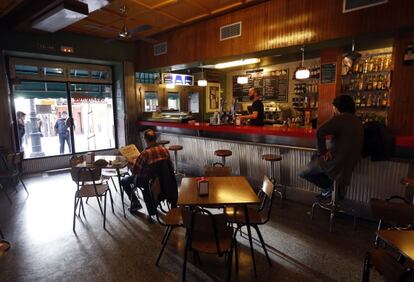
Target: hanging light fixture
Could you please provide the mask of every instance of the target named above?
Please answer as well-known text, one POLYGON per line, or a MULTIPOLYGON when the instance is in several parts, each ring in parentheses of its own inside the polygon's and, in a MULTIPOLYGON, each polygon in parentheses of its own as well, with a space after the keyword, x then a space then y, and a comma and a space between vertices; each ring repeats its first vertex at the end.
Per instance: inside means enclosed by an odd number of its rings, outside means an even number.
POLYGON ((207 86, 207 80, 204 78, 203 67, 201 66, 200 65, 202 73, 201 74, 201 80, 200 78, 197 82, 197 85, 203 87, 207 86))
POLYGON ((308 79, 310 76, 310 72, 308 68, 304 67, 304 51, 305 47, 304 46, 300 49, 302 52, 302 60, 300 64, 296 70, 295 73, 295 78, 298 79, 308 79))
POLYGON ((246 76, 238 76, 237 79, 237 83, 240 84, 247 84, 248 82, 248 77, 246 76))

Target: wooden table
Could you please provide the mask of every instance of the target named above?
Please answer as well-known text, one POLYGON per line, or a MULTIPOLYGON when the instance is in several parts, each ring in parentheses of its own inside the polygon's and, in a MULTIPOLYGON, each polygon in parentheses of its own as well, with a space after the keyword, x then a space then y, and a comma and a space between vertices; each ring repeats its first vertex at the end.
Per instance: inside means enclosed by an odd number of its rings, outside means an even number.
MULTIPOLYGON (((103 159, 107 161, 109 165, 105 166, 100 166, 100 168, 105 169, 115 169, 117 173, 118 181, 120 188, 121 197, 123 212, 124 217, 126 218, 125 208, 124 203, 124 195, 123 188, 121 184, 121 178, 120 169, 122 169, 128 166, 128 162, 124 160, 120 164, 116 164, 116 165, 112 163, 116 158, 121 156, 111 155, 96 155, 95 157, 95 161, 99 159, 103 159)), ((77 165, 77 167, 95 168, 94 164, 89 164, 84 161, 84 162, 77 165)))
POLYGON ((256 267, 250 226, 249 221, 247 204, 259 204, 260 200, 247 180, 245 176, 233 176, 229 177, 208 177, 209 187, 209 196, 199 196, 197 186, 197 178, 183 178, 181 184, 177 204, 181 206, 200 206, 204 207, 232 205, 235 206, 243 205, 245 210, 245 217, 249 240, 251 253, 255 276, 256 274, 256 267))
POLYGON ((377 235, 386 243, 399 251, 404 257, 414 261, 414 230, 380 230, 377 235))

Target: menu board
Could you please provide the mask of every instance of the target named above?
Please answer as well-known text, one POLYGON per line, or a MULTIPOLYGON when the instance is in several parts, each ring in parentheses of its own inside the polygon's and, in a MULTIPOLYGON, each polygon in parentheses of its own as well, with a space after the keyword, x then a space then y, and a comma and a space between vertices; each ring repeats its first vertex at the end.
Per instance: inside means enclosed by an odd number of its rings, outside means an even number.
POLYGON ((257 89, 262 96, 267 99, 271 99, 282 102, 288 102, 288 83, 289 79, 288 73, 288 69, 281 70, 275 70, 265 74, 255 74, 249 76, 247 84, 237 84, 237 76, 233 76, 233 97, 247 97, 249 88, 253 87, 257 89))
POLYGON ((330 63, 332 64, 322 64, 321 67, 321 83, 324 84, 333 83, 335 82, 336 72, 336 64, 334 63, 330 63))

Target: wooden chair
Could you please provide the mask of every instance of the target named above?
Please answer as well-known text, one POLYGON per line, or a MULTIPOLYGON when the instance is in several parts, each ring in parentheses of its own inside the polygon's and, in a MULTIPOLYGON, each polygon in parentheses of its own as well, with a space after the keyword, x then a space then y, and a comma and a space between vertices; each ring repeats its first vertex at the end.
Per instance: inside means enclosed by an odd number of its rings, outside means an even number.
MULTIPOLYGON (((5 186, 5 190, 7 186, 6 183, 11 186, 13 186, 17 193, 16 187, 20 181, 27 194, 29 194, 25 184, 21 178, 22 172, 22 168, 23 152, 17 152, 15 153, 10 153, 3 157, 3 162, 6 170, 0 172, 0 182, 5 186)), ((7 196, 10 202, 11 200, 6 193, 7 196)))
MULTIPOLYGON (((76 217, 76 210, 79 204, 78 216, 80 216, 81 209, 85 218, 84 206, 83 203, 83 198, 87 198, 96 197, 98 204, 100 210, 103 216, 103 228, 106 229, 106 198, 108 191, 112 199, 111 192, 107 183, 101 181, 101 168, 90 167, 77 167, 75 163, 80 162, 81 158, 75 157, 71 159, 70 163, 72 166, 71 171, 71 175, 72 179, 77 185, 77 190, 75 193, 74 205, 73 228, 73 232, 77 233, 75 232, 76 217), (103 197, 104 198, 103 202, 104 206, 102 210, 101 201, 99 200, 103 197)), ((111 200, 113 214, 114 212, 114 208, 111 200)))
MULTIPOLYGON (((210 254, 216 254, 221 258, 224 254, 227 259, 228 274, 227 277, 227 281, 231 280, 233 247, 237 248, 237 242, 233 233, 233 229, 227 225, 225 214, 221 214, 213 215, 209 210, 198 208, 194 210, 183 210, 183 223, 187 230, 187 238, 185 248, 182 281, 185 281, 188 251, 192 250, 196 261, 199 252, 210 254)), ((238 259, 236 255, 236 269, 238 269, 238 259)))
POLYGON ((255 208, 249 207, 248 210, 248 218, 249 222, 246 222, 245 208, 241 207, 226 207, 224 212, 229 223, 236 224, 238 229, 248 224, 256 230, 268 262, 271 266, 271 261, 268 254, 263 238, 258 226, 266 224, 270 219, 273 202, 274 194, 274 186, 270 179, 266 176, 264 176, 263 183, 261 189, 258 193, 260 201, 261 199, 259 207, 255 208))
POLYGON ((364 263, 363 275, 362 282, 369 282, 370 272, 370 268, 375 268, 384 278, 386 282, 392 282, 396 281, 405 282, 414 281, 414 263, 410 262, 403 262, 399 260, 397 256, 393 253, 387 250, 375 248, 367 252, 364 263))
POLYGON ((231 174, 231 168, 227 166, 205 166, 204 171, 204 176, 209 177, 217 177, 230 176, 231 174))
MULTIPOLYGON (((374 198, 370 200, 370 207, 372 216, 379 221, 378 224, 377 231, 378 231, 385 227, 390 228, 398 229, 403 228, 407 229, 408 228, 412 229, 414 222, 414 205, 404 202, 406 201, 398 202, 392 202, 396 198, 391 198, 386 200, 382 200, 374 198)), ((379 240, 378 235, 376 235, 374 243, 377 247, 379 240)))
POLYGON ((170 236, 171 232, 177 227, 183 226, 182 215, 182 208, 171 208, 171 205, 165 200, 161 201, 157 201, 161 192, 161 187, 160 182, 158 177, 153 180, 151 180, 149 186, 151 199, 157 208, 156 217, 158 223, 166 228, 164 235, 161 241, 162 247, 157 258, 155 265, 159 266, 158 265, 170 236))

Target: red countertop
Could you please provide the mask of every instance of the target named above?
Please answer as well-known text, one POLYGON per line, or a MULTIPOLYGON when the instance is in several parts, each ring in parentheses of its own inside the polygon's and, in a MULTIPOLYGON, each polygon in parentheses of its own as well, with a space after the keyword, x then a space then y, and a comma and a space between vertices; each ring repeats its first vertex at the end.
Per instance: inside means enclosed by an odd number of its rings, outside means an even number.
POLYGON ((145 126, 161 126, 179 128, 197 130, 217 132, 250 134, 267 135, 281 136, 314 139, 316 135, 315 134, 316 131, 312 129, 296 128, 277 127, 267 126, 249 126, 245 125, 241 126, 229 125, 210 125, 207 123, 196 123, 194 124, 180 123, 158 122, 150 121, 138 121, 136 125, 145 126))
MULTIPOLYGON (((218 126, 214 125, 210 125, 207 123, 197 123, 193 124, 183 123, 178 123, 147 121, 137 121, 137 125, 142 126, 163 126, 167 127, 189 129, 215 132, 236 133, 264 135, 279 136, 302 138, 312 139, 316 138, 316 130, 312 129, 298 128, 293 128, 265 126, 249 126, 245 125, 241 126, 229 125, 222 125, 218 126)), ((414 136, 396 136, 396 145, 399 147, 414 148, 414 136)))

